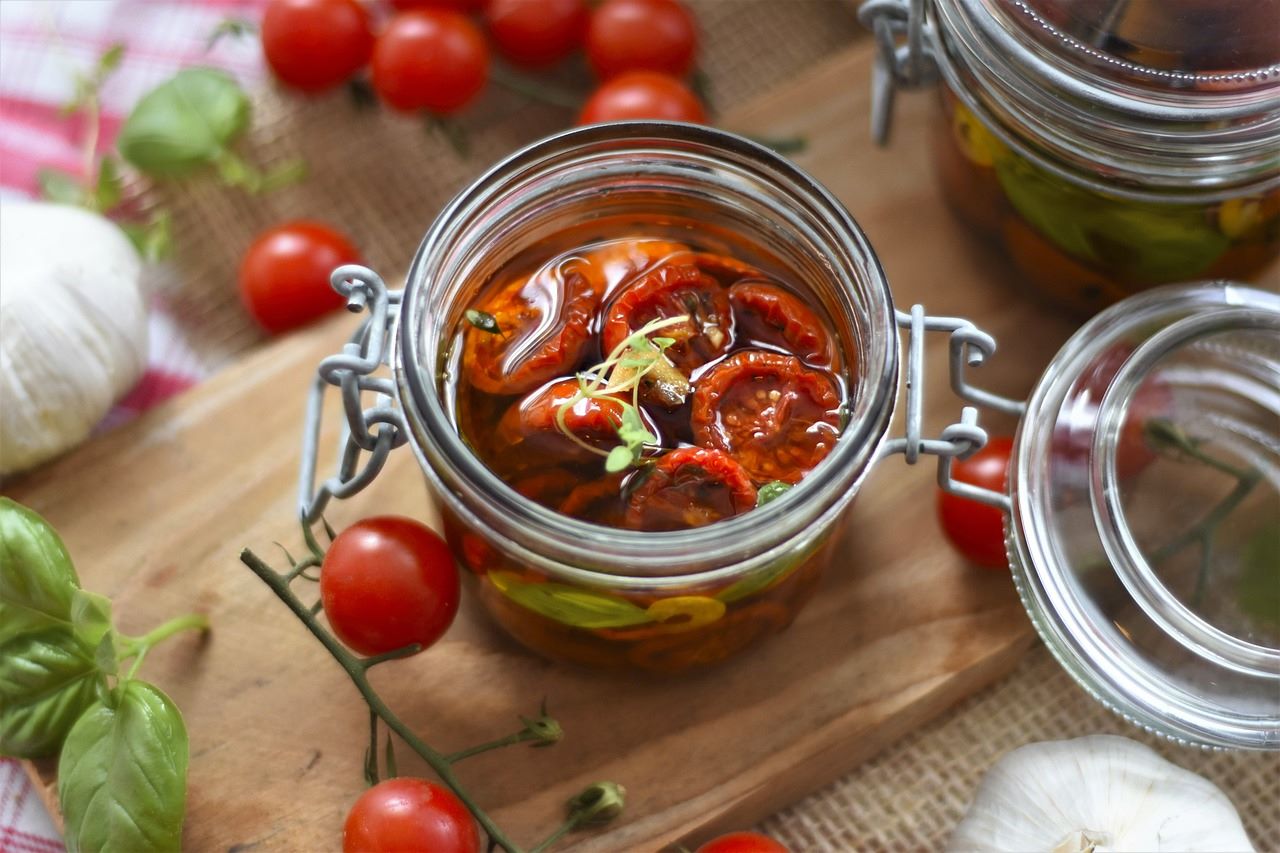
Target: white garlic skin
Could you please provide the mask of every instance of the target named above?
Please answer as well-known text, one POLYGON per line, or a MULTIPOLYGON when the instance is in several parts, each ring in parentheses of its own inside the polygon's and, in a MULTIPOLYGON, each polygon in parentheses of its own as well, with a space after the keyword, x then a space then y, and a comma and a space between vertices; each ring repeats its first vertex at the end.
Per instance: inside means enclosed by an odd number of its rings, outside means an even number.
POLYGON ((1119 851, 1215 851, 1254 851, 1234 807, 1226 795, 1206 779, 1169 762, 1144 745, 1123 737, 1099 735, 1070 740, 1035 743, 1013 750, 998 760, 983 780, 971 808, 949 841, 949 851, 1056 851, 1060 853, 1119 851))
POLYGON ((141 283, 142 262, 123 231, 102 216, 76 207, 38 202, 7 202, 0 205, 0 475, 32 468, 84 440, 117 399, 134 385, 147 365, 147 307, 141 283))

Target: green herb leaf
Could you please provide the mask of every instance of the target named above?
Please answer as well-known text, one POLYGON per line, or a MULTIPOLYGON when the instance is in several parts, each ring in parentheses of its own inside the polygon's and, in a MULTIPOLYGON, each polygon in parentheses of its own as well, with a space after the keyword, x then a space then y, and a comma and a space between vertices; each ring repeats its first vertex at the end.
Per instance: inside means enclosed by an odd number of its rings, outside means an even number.
POLYGON ((656 337, 649 339, 650 342, 660 350, 664 350, 672 346, 676 343, 676 339, 669 337, 656 337))
POLYGON ((123 158, 148 176, 163 178, 181 177, 226 160, 229 146, 248 126, 251 108, 249 98, 229 74, 210 68, 187 68, 143 97, 125 121, 116 144, 123 158))
POLYGON ((116 160, 109 156, 102 159, 99 168, 99 172, 93 197, 93 209, 100 212, 109 211, 119 203, 123 194, 123 182, 120 176, 116 160))
POLYGON ((48 167, 43 167, 37 170, 36 178, 40 191, 41 197, 52 202, 80 206, 84 204, 86 191, 78 179, 66 172, 48 167))
POLYGON ((110 697, 110 704, 95 703, 82 716, 65 740, 58 768, 58 791, 65 822, 65 841, 69 852, 132 853, 143 850, 174 851, 180 849, 188 762, 188 737, 180 712, 167 696, 150 684, 132 679, 110 697))
POLYGON ((1152 282, 1192 278, 1213 263, 1229 246, 1229 241, 1196 206, 1148 203, 1106 198, 1073 185, 1040 170, 1019 157, 1005 157, 995 162, 996 175, 1009 201, 1033 227, 1070 256, 1115 270, 1126 276, 1152 282))
POLYGON ((104 50, 92 71, 86 75, 77 75, 75 82, 75 93, 71 101, 64 105, 61 110, 62 116, 68 116, 82 109, 97 98, 102 85, 120 66, 125 55, 126 46, 122 43, 114 43, 104 50))
POLYGON ((102 636, 94 649, 94 661, 99 671, 106 675, 116 675, 118 671, 118 657, 114 633, 108 632, 102 636))
POLYGON ((105 682, 94 661, 91 647, 66 628, 52 628, 14 638, 0 647, 0 754, 29 758, 55 754, 68 733, 84 711, 96 701, 98 689, 105 682))
POLYGON ((80 640, 89 648, 94 648, 111 629, 111 601, 104 596, 77 588, 73 591, 70 614, 73 631, 80 640))
POLYGON ((165 211, 157 212, 146 224, 132 223, 122 223, 120 226, 142 258, 149 262, 155 262, 168 256, 172 249, 171 216, 165 211))
POLYGON ((611 449, 608 454, 605 461, 605 468, 608 473, 617 473, 625 470, 632 465, 636 457, 630 448, 626 446, 621 445, 611 449))
POLYGON ((0 645, 22 633, 52 627, 70 629, 72 602, 79 580, 59 535, 39 515, 8 498, 0 498, 0 645))
POLYGON ((789 491, 792 487, 791 485, 780 481, 774 481, 761 486, 757 493, 757 507, 763 506, 780 497, 789 491))
POLYGON ((563 624, 590 629, 623 627, 652 622, 652 618, 644 609, 624 600, 557 583, 526 583, 505 572, 489 572, 488 577, 502 593, 520 605, 563 624))
POLYGON ((500 334, 501 330, 494 316, 486 312, 472 309, 468 309, 464 313, 466 321, 475 328, 490 334, 500 334))
POLYGON ((1280 627, 1280 525, 1273 524, 1265 527, 1248 540, 1241 552, 1241 572, 1237 590, 1239 606, 1242 611, 1256 620, 1280 627))

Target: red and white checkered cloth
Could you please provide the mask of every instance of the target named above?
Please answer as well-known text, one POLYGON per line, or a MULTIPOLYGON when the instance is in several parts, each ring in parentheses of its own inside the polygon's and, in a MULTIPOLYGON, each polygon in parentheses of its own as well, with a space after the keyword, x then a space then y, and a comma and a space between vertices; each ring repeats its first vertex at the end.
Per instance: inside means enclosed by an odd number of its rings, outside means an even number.
MULTIPOLYGON (((81 170, 80 122, 60 116, 61 107, 71 99, 77 72, 92 70, 103 51, 116 42, 126 45, 124 61, 102 90, 102 133, 99 151, 109 149, 125 116, 140 96, 187 64, 211 65, 227 70, 249 87, 265 74, 256 39, 223 39, 212 51, 206 52, 207 40, 219 23, 230 17, 258 20, 266 0, 59 0, 0 0, 0 198, 28 198, 37 196, 37 169, 49 165, 78 175, 81 170)), ((159 300, 151 309, 149 368, 137 385, 106 418, 103 427, 118 424, 202 380, 209 369, 185 343, 179 324, 159 300)), ((0 853, 46 853, 63 850, 62 842, 17 762, 0 758, 0 853)))

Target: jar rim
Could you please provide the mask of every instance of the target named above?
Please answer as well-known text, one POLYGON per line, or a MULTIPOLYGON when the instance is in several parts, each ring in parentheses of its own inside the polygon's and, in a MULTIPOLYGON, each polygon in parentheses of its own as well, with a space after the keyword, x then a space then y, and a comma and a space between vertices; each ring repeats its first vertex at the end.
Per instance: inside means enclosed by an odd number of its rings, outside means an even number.
MULTIPOLYGON (((1198 92, 1181 89, 1159 90, 1101 76, 1071 62, 1068 55, 1039 48, 1025 29, 997 17, 987 0, 933 0, 932 54, 948 87, 994 132, 1017 153, 1057 176, 1100 192, 1148 201, 1199 203, 1280 186, 1280 157, 1274 141, 1280 130, 1280 65, 1250 72, 1265 81, 1258 90, 1198 92)), ((1008 5, 1027 14, 1035 14, 1023 0, 1012 0, 1008 5)))
MULTIPOLYGON (((1050 452, 1058 410, 1086 363, 1133 331, 1143 329, 1148 342, 1159 333, 1152 326, 1158 316, 1199 318, 1246 309, 1280 317, 1280 295, 1229 282, 1201 282, 1153 289, 1129 298, 1092 318, 1066 342, 1034 388, 1018 428, 1007 488, 1012 508, 1006 519, 1006 545, 1016 587, 1036 630, 1057 659, 1079 684, 1106 706, 1150 731, 1184 742, 1226 748, 1280 749, 1280 703, 1266 712, 1229 707, 1210 691, 1193 695, 1183 686, 1176 686, 1123 628, 1112 625, 1103 607, 1079 580, 1087 570, 1084 558, 1088 543, 1069 543, 1052 515, 1070 512, 1067 506, 1082 487, 1066 485, 1044 462, 1050 452)), ((1161 629, 1162 636, 1223 676, 1228 674, 1280 683, 1280 671, 1267 668, 1268 657, 1243 665, 1161 629)), ((1136 389, 1132 374, 1127 380, 1118 375, 1115 384, 1103 396, 1098 415, 1110 420, 1114 437, 1128 401, 1124 395, 1136 389)), ((1109 465, 1114 479, 1115 454, 1107 461, 1089 460, 1084 490, 1092 494, 1099 464, 1109 465)), ((1083 508, 1090 523, 1101 525, 1087 499, 1083 508)), ((1140 595, 1133 598, 1145 617, 1140 595)), ((1145 358, 1165 343, 1158 340, 1145 358)))
MULTIPOLYGON (((779 526, 801 531, 846 504, 872 466, 886 434, 897 398, 899 349, 892 298, 885 275, 864 233, 841 203, 804 170, 772 150, 736 134, 704 126, 672 122, 636 121, 569 129, 530 144, 500 161, 449 201, 426 234, 410 267, 396 333, 396 358, 393 363, 401 405, 407 416, 414 453, 444 501, 468 521, 484 523, 454 492, 455 488, 475 489, 524 528, 519 541, 509 537, 503 544, 548 571, 582 580, 607 576, 611 584, 657 586, 666 578, 683 583, 714 579, 770 556, 779 526), (560 514, 522 496, 491 472, 467 446, 449 417, 434 375, 435 365, 414 362, 410 354, 431 353, 438 358, 446 342, 426 316, 444 307, 431 301, 436 268, 448 244, 477 208, 490 204, 516 182, 557 166, 560 158, 594 146, 635 157, 656 152, 695 154, 702 159, 754 170, 754 178, 780 183, 824 214, 842 257, 857 257, 868 279, 861 284, 879 301, 866 307, 871 326, 870 364, 860 362, 864 416, 852 420, 830 454, 785 497, 746 513, 699 528, 656 532, 608 528, 560 514), (628 575, 574 568, 598 558, 601 544, 632 570, 628 575), (727 568, 681 574, 672 567, 694 554, 700 562, 727 568)), ((851 286, 853 271, 823 259, 844 286, 851 286)))

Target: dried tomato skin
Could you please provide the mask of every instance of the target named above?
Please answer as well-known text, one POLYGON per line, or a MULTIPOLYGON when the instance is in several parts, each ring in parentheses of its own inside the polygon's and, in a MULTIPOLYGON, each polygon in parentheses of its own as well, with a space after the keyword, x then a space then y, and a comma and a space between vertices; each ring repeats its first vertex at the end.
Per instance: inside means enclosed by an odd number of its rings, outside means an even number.
POLYGON ((757 484, 775 481, 796 484, 830 452, 838 436, 841 395, 828 372, 808 367, 796 357, 763 350, 739 350, 700 377, 693 391, 691 421, 696 444, 723 451, 739 462, 757 484))
POLYGON ((700 270, 728 286, 739 280, 747 278, 764 278, 764 273, 752 265, 731 256, 717 253, 705 252, 697 252, 692 254, 692 261, 700 270))
POLYGON ((637 475, 644 477, 629 493, 625 518, 626 526, 634 529, 654 531, 683 529, 702 526, 753 509, 756 504, 756 490, 745 470, 727 454, 717 450, 698 447, 685 447, 670 451, 655 460, 649 470, 637 475))
POLYGON ((590 328, 600 301, 600 295, 581 272, 565 271, 558 282, 548 267, 529 278, 513 282, 489 299, 480 309, 495 318, 498 333, 472 327, 466 330, 462 362, 468 379, 478 390, 497 395, 513 395, 530 391, 557 377, 569 374, 583 358, 590 344, 590 328), (561 303, 561 310, 527 355, 509 369, 506 363, 509 354, 520 350, 530 336, 538 333, 544 319, 545 305, 561 303))
POLYGON ((674 338, 675 342, 665 351, 672 363, 686 374, 727 352, 733 343, 732 318, 727 290, 721 284, 690 263, 665 263, 644 274, 619 291, 607 308, 602 330, 602 349, 607 355, 635 331, 655 319, 690 315, 689 322, 663 327, 653 336, 674 338))
MULTIPOLYGON (((560 430, 557 418, 559 408, 578 397, 580 388, 577 379, 566 379, 552 383, 512 404, 498 423, 497 436, 501 454, 508 458, 518 457, 525 466, 537 460, 549 462, 590 460, 595 454, 575 443, 560 430)), ((584 398, 575 401, 565 413, 565 427, 581 440, 606 452, 618 443, 617 428, 622 419, 623 406, 620 401, 609 397, 584 398)))
POLYGON ((622 494, 628 474, 612 474, 600 479, 580 483, 566 496, 559 506, 559 510, 562 514, 582 520, 611 527, 623 527, 624 521, 625 505, 622 494))
POLYGON ((831 366, 834 362, 835 352, 831 337, 820 317, 799 298, 781 287, 765 281, 745 279, 734 284, 728 292, 735 320, 735 328, 739 337, 761 344, 774 346, 784 350, 812 365, 831 366))

